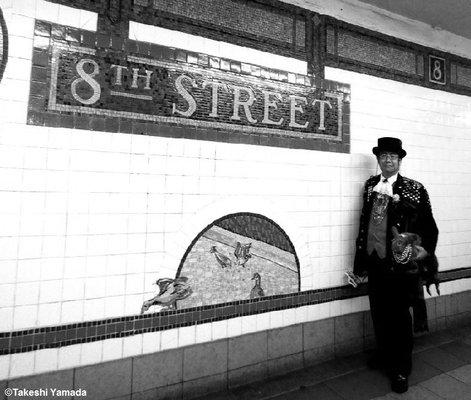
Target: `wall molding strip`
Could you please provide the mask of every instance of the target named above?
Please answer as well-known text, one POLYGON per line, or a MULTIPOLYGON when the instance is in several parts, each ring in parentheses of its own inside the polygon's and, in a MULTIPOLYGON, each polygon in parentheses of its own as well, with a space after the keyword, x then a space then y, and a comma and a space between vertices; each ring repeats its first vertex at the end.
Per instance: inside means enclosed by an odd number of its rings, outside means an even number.
MULTIPOLYGON (((341 286, 266 297, 252 300, 241 300, 233 302, 141 315, 128 316, 62 325, 45 327, 9 332, 0 332, 0 355, 26 352, 49 348, 56 348, 71 345, 91 342, 177 328, 191 325, 207 323, 244 316, 311 305, 364 296, 367 294, 367 288, 364 284, 355 289, 350 286, 341 286)), ((446 282, 463 279, 471 278, 471 267, 439 272, 439 282, 446 282)))

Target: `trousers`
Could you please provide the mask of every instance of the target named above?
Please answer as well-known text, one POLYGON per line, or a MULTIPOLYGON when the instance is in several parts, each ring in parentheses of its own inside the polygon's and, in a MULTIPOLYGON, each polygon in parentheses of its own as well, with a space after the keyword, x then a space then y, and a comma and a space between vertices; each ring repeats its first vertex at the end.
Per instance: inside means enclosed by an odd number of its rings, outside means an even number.
POLYGON ((414 274, 400 273, 392 271, 388 262, 379 258, 375 252, 369 257, 368 268, 368 292, 375 336, 377 345, 378 355, 391 374, 401 374, 405 376, 410 375, 412 364, 413 334, 410 310, 418 285, 418 276, 414 274))

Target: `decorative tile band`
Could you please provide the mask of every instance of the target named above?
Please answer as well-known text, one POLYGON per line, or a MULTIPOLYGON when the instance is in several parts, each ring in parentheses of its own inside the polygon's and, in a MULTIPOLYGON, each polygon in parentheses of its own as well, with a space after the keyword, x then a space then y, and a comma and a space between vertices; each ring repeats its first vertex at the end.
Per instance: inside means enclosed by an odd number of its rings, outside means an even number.
MULTIPOLYGON (((164 330, 193 325, 218 321, 243 316, 328 302, 367 295, 366 284, 355 289, 349 286, 345 286, 299 292, 298 293, 269 296, 259 299, 243 300, 222 304, 198 307, 183 310, 165 311, 159 313, 108 319, 56 326, 38 328, 26 330, 0 333, 0 355, 25 352, 48 348, 54 348, 77 344, 164 330)), ((471 267, 441 272, 439 276, 441 282, 471 278, 471 267)))
POLYGON ((222 41, 307 61, 309 72, 316 72, 316 76, 322 77, 326 66, 345 69, 406 83, 464 95, 471 95, 471 59, 462 57, 353 25, 329 16, 321 15, 291 4, 275 0, 258 0, 254 1, 238 0, 211 1, 195 0, 176 0, 171 2, 160 0, 129 0, 129 3, 105 0, 78 0, 72 3, 67 0, 47 0, 52 2, 97 12, 100 32, 126 37, 129 30, 129 21, 134 21, 222 41), (119 15, 119 22, 110 24, 119 15), (444 63, 436 62, 439 57, 444 63))
POLYGON ((326 39, 325 46, 326 52, 325 65, 345 69, 430 88, 460 94, 471 95, 471 60, 423 46, 343 22, 327 16, 325 22, 326 39))
POLYGON ((231 0, 175 0, 170 2, 165 0, 134 0, 132 19, 136 21, 153 24, 155 19, 159 19, 159 25, 173 29, 172 26, 178 25, 179 29, 189 32, 205 32, 207 36, 220 41, 223 36, 225 41, 243 45, 248 41, 252 41, 252 46, 265 51, 271 51, 300 58, 306 55, 306 17, 295 7, 287 5, 279 7, 283 4, 274 1, 254 2, 231 0))
POLYGON ((0 7, 0 81, 2 80, 3 74, 7 63, 8 57, 8 32, 5 20, 3 16, 2 10, 0 7))
POLYGON ((371 39, 362 35, 355 34, 344 30, 339 30, 337 42, 337 54, 342 57, 357 61, 380 66, 410 75, 416 75, 418 68, 417 63, 423 64, 423 57, 417 58, 414 52, 403 49, 392 47, 389 43, 371 39))

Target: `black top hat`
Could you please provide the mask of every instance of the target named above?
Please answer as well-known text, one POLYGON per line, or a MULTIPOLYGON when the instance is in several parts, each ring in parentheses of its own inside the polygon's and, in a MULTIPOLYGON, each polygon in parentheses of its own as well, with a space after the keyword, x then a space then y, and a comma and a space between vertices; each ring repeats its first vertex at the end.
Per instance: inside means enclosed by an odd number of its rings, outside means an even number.
POLYGON ((397 153, 400 159, 405 157, 407 153, 402 147, 402 142, 400 139, 392 137, 383 137, 378 139, 378 146, 372 148, 372 152, 377 156, 379 156, 381 152, 390 152, 397 153))

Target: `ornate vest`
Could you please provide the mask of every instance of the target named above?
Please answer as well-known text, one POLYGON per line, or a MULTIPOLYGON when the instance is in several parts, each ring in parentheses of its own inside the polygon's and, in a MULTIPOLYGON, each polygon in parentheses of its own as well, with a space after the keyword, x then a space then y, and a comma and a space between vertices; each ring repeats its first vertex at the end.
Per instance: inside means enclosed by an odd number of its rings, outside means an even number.
POLYGON ((367 244, 367 252, 370 256, 375 250, 379 258, 384 259, 387 253, 387 213, 390 197, 384 194, 374 193, 375 198, 374 199, 368 227, 367 244))

